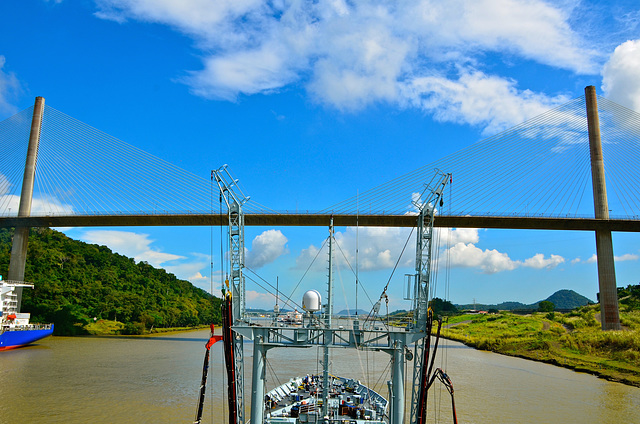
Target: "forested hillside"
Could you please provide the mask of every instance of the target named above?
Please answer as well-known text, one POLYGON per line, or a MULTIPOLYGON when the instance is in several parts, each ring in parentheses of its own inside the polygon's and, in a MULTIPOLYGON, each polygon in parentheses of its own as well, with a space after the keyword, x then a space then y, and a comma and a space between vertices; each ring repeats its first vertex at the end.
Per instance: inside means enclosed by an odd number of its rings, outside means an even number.
MULTIPOLYGON (((117 321, 124 324, 123 333, 135 334, 151 328, 193 326, 220 322, 220 299, 210 295, 187 281, 181 280, 162 269, 157 269, 144 262, 136 263, 133 259, 114 253, 108 247, 89 244, 71 239, 62 233, 46 228, 35 228, 30 231, 28 256, 24 279, 34 284, 34 289, 23 289, 22 311, 32 313, 32 322, 55 322, 55 334, 83 334, 86 325, 101 320, 117 321)), ((0 275, 7 276, 13 230, 0 229, 0 275)))

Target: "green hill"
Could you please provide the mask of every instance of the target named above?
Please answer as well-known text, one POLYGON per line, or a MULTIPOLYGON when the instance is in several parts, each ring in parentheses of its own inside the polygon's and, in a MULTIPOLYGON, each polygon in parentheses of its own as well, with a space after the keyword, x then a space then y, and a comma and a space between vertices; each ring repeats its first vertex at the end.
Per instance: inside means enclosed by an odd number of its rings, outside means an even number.
MULTIPOLYGON (((22 311, 32 313, 32 322, 55 322, 55 333, 61 335, 81 334, 86 332, 86 325, 104 320, 116 321, 123 324, 122 333, 135 335, 152 328, 193 326, 220 322, 220 300, 186 281, 177 279, 174 275, 153 267, 145 262, 136 263, 133 259, 114 253, 108 247, 76 241, 57 231, 46 228, 32 228, 30 233, 25 280, 36 285, 33 290, 26 288, 23 292, 22 311)), ((13 230, 0 229, 0 275, 7 276, 13 230)))
POLYGON ((594 302, 572 290, 563 289, 556 292, 545 300, 552 302, 555 306, 556 309, 567 310, 576 308, 582 306, 588 305, 594 303, 594 302))
MULTIPOLYGON (((555 306, 555 309, 568 310, 594 303, 594 302, 572 290, 563 289, 556 292, 544 300, 552 302, 555 306)), ((492 304, 476 304, 456 305, 457 308, 461 310, 469 310, 473 309, 482 310, 487 310, 492 309, 512 311, 523 310, 536 310, 542 300, 529 305, 518 302, 509 301, 491 305, 492 304)))

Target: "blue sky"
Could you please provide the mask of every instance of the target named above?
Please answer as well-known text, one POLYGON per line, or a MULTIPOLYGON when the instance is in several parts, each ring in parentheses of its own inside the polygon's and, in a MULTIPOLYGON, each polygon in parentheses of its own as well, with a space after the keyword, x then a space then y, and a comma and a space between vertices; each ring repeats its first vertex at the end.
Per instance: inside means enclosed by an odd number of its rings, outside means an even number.
MULTIPOLYGON (((32 105, 35 96, 45 96, 47 105, 202 177, 226 162, 251 198, 276 210, 322 209, 449 154, 583 94, 585 85, 595 85, 600 95, 640 112, 640 7, 634 2, 478 0, 441 2, 421 0, 403 2, 361 1, 155 0, 0 1, 0 120, 32 105)), ((594 300, 597 287, 595 237, 593 233, 478 229, 452 231, 450 284, 447 290, 444 276, 439 277, 437 295, 458 303, 542 300, 558 289, 570 288, 594 300)), ((211 245, 217 286, 220 257, 219 228, 197 228, 79 228, 65 230, 71 237, 106 245, 119 252, 161 266, 203 288, 209 288, 211 245)), ((282 291, 289 294, 326 236, 325 228, 246 228, 248 260, 261 277, 272 282, 278 277, 282 291)), ((409 233, 404 229, 358 229, 360 279, 371 297, 376 300, 409 233)), ((638 283, 640 244, 636 234, 614 234, 618 285, 638 283)), ((412 272, 414 247, 412 243, 392 281, 390 308, 409 308, 402 300, 402 275, 412 272)), ((324 255, 293 296, 298 300, 307 288, 325 289, 324 255)), ((339 283, 346 287, 347 296, 336 296, 336 306, 353 305, 353 277, 340 260, 339 283)), ((249 306, 270 307, 274 298, 249 281, 249 306)), ((354 263, 356 230, 337 228, 337 237, 354 263)), ((368 309, 365 298, 357 306, 368 309)))

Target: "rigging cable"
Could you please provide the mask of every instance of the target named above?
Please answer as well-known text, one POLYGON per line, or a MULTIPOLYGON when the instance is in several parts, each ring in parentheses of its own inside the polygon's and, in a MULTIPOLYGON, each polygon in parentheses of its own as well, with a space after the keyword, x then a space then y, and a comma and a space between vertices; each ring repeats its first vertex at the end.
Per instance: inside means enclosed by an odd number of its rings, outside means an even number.
MULTIPOLYGON (((379 299, 376 305, 386 296, 386 292, 388 288, 392 278, 404 254, 406 248, 416 227, 412 227, 411 231, 396 262, 387 282, 379 299)), ((374 307, 369 313, 365 320, 366 324, 372 316, 375 308, 375 304, 374 307)))

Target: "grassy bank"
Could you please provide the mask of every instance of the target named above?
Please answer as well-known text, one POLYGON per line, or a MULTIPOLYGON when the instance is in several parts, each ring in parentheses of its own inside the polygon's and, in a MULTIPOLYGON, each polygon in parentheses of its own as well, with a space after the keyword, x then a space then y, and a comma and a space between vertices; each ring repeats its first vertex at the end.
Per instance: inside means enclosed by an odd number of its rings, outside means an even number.
POLYGON ((442 332, 444 337, 462 342, 467 345, 478 349, 545 362, 583 372, 591 373, 607 379, 640 387, 640 310, 627 310, 621 307, 621 320, 624 330, 603 332, 599 320, 599 306, 595 305, 581 308, 566 314, 556 313, 537 313, 523 316, 505 312, 497 314, 477 315, 461 315, 450 318, 442 332))
POLYGON ((182 327, 154 328, 148 330, 138 323, 130 324, 125 324, 121 322, 109 320, 96 320, 98 321, 86 325, 83 327, 84 333, 92 335, 106 336, 107 335, 144 335, 153 334, 195 330, 200 329, 209 328, 209 326, 203 325, 198 326, 182 327))

